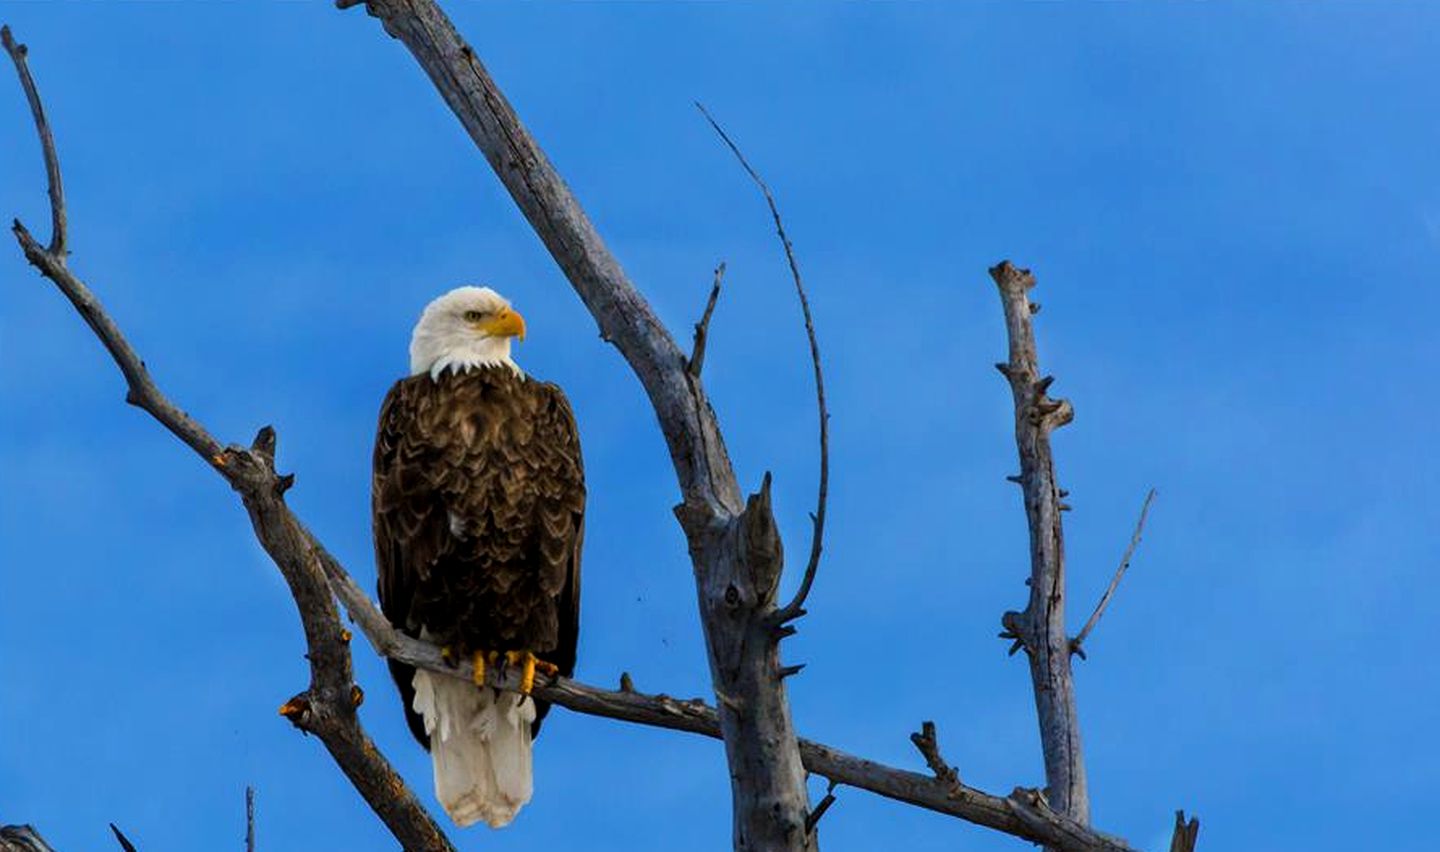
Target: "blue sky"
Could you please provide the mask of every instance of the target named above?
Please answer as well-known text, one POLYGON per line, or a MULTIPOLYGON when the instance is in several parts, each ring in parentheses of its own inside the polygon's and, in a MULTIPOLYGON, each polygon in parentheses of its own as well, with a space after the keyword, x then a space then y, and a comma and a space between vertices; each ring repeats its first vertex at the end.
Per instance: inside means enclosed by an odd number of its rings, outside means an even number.
MULTIPOLYGON (((999 305, 984 269, 1006 256, 1037 271, 1042 361, 1078 415, 1055 439, 1062 484, 1074 493, 1067 529, 1075 627, 1109 580, 1147 487, 1160 490, 1143 546, 1077 677, 1096 824, 1150 850, 1163 847, 1173 808, 1199 813, 1205 849, 1423 849, 1440 687, 1424 661, 1437 638, 1437 463, 1432 453, 1440 232, 1440 114, 1434 103, 1440 9, 1420 3, 488 4, 446 4, 663 319, 683 335, 700 311, 717 260, 731 269, 713 326, 705 373, 744 483, 775 471, 777 508, 792 557, 803 555, 816 465, 806 343, 764 205, 690 104, 704 100, 774 186, 810 285, 833 406, 832 511, 826 561, 788 661, 809 663, 790 692, 804 734, 894 765, 921 768, 906 735, 930 718, 966 781, 997 792, 1043 779, 1027 672, 995 636, 1002 611, 1023 605, 1026 552, 1006 385, 990 366, 1005 352, 999 305)), ((59 138, 69 194, 74 268, 99 292, 168 392, 227 441, 274 423, 297 510, 367 587, 373 584, 368 511, 369 448, 380 397, 405 368, 408 333, 423 303, 459 282, 486 282, 511 297, 530 322, 520 362, 568 390, 582 428, 591 491, 580 676, 607 686, 628 669, 640 688, 690 697, 709 692, 688 561, 670 510, 678 491, 644 396, 409 56, 362 13, 297 2, 6 3, 0 13, 27 43, 59 138)), ((232 493, 169 435, 122 401, 122 381, 86 328, 11 247, 0 277, 0 822, 35 822, 61 851, 106 848, 112 820, 146 850, 240 847, 245 784, 257 786, 261 849, 394 847, 316 741, 297 735, 274 709, 307 682, 298 620, 232 493)), ((718 744, 560 711, 537 744, 537 798, 511 829, 453 833, 460 849, 726 849, 729 789, 718 744)), ((827 850, 1018 849, 1014 839, 845 789, 822 825, 827 850)), ((17 84, 0 84, 0 213, 47 228, 42 165, 17 84)), ((357 645, 366 726, 428 801, 429 759, 409 740, 382 664, 357 645)))

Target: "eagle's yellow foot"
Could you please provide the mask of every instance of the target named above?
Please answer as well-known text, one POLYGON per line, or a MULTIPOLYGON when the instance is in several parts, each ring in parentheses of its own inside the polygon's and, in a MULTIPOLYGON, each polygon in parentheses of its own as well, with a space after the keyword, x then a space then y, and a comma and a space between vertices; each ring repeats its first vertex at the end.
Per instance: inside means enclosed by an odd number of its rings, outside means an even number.
POLYGON ((494 665, 500 658, 500 651, 477 651, 471 657, 471 661, 475 666, 475 670, 471 675, 471 681, 478 686, 485 686, 485 665, 494 665))
POLYGON ((555 665, 538 658, 532 653, 528 651, 509 651, 505 654, 508 665, 514 665, 518 664, 522 666, 521 682, 519 691, 523 695, 529 695, 533 689, 536 671, 538 670, 552 677, 558 673, 558 669, 555 665))

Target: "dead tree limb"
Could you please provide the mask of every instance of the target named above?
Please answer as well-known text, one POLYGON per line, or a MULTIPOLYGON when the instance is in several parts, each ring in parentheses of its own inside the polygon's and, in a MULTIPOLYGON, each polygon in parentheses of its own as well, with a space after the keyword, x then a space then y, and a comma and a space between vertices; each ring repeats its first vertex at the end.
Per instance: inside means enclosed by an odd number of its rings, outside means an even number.
POLYGON ((0 852, 56 852, 31 825, 7 825, 0 827, 0 852))
POLYGON ((1082 824, 1089 822, 1089 804, 1065 618, 1064 546, 1061 513, 1066 508, 1056 479, 1049 434, 1074 419, 1070 402, 1047 396, 1054 377, 1041 377, 1031 318, 1036 309, 1027 296, 1035 280, 1028 270, 1018 269, 1006 260, 989 271, 1000 293, 1009 343, 1009 361, 995 365, 1010 383, 1015 408, 1015 435, 1021 467, 1019 477, 1029 529, 1031 563, 1029 600, 1024 612, 1006 612, 1002 618, 1005 634, 1028 653, 1047 781, 1046 798, 1051 808, 1082 824))
POLYGON ((690 373, 684 353, 621 268, 578 203, 476 55, 434 0, 368 0, 365 7, 410 51, 465 128, 599 325, 602 338, 616 346, 644 386, 664 434, 683 499, 674 511, 685 533, 694 569, 702 623, 732 782, 734 847, 741 850, 810 850, 816 845, 806 829, 809 807, 802 764, 781 672, 778 638, 772 618, 782 565, 782 547, 772 512, 768 475, 758 492, 743 498, 716 417, 699 377, 690 373))
POLYGON ((60 166, 53 135, 38 90, 28 67, 26 46, 15 42, 9 26, 2 26, 0 30, 0 41, 14 63, 31 111, 41 145, 47 176, 48 191, 52 216, 52 235, 47 250, 63 262, 68 254, 67 217, 60 166))
MULTIPOLYGON (((318 735, 347 776, 407 850, 454 851, 449 841, 362 729, 357 716, 350 654, 329 585, 316 557, 313 539, 285 505, 283 494, 294 478, 280 476, 275 469, 275 433, 268 427, 262 429, 251 446, 223 445, 198 423, 161 394, 142 361, 88 287, 68 269, 63 256, 40 244, 18 219, 12 229, 28 261, 61 290, 106 347, 127 381, 127 401, 150 414, 216 470, 240 495, 260 542, 282 573, 293 595, 304 630, 311 673, 309 688, 286 703, 289 719, 303 730, 318 735)), ((6 28, 4 41, 20 70, 39 126, 44 124, 38 112, 39 99, 24 62, 25 48, 14 44, 6 28)), ((56 229, 50 245, 64 247, 64 213, 51 209, 56 229)), ((52 183, 51 204, 59 204, 58 165, 52 183)))
POLYGON ((137 852, 136 848, 126 835, 113 823, 110 823, 109 827, 112 833, 123 852, 137 852))
POLYGON ((786 257, 801 308, 810 351, 816 392, 819 427, 818 437, 820 454, 817 508, 810 516, 812 523, 812 537, 809 557, 800 585, 792 599, 773 614, 772 619, 777 627, 804 615, 803 607, 813 585, 823 548, 823 536, 828 499, 829 455, 828 425, 829 417, 825 395, 822 364, 812 314, 795 253, 769 186, 751 165, 738 146, 703 105, 697 102, 696 106, 708 122, 735 156, 744 170, 760 190, 766 202, 786 257))
POLYGON ((1169 852, 1194 852, 1198 838, 1200 824, 1198 818, 1190 818, 1187 822, 1184 810, 1177 810, 1175 814, 1175 825, 1169 852))
POLYGON ((255 792, 253 786, 247 786, 245 791, 246 819, 245 847, 247 852, 255 852, 255 792))
POLYGON ((709 325, 718 301, 727 264, 722 261, 715 269, 713 284, 700 320, 694 326, 692 353, 687 363, 687 370, 692 377, 698 379, 701 373, 708 339, 709 325))
POLYGON ((1083 659, 1087 658, 1082 644, 1094 628, 1103 614, 1128 568, 1132 558, 1140 542, 1148 512, 1156 493, 1152 487, 1148 492, 1143 502, 1132 536, 1115 573, 1092 613, 1081 630, 1070 642, 1071 652, 1083 659))

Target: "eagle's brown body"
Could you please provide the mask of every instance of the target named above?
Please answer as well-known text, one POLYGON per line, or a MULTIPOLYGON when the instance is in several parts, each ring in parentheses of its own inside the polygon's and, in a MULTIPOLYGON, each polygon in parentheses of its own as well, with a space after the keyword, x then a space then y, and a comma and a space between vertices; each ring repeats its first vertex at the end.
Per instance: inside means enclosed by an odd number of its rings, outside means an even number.
MULTIPOLYGON (((528 651, 571 676, 576 660, 585 485, 577 431, 571 408, 557 386, 523 377, 507 366, 495 366, 431 376, 423 373, 397 382, 383 403, 375 447, 372 500, 380 599, 384 613, 401 630, 464 654, 480 651, 528 651)), ((422 718, 414 710, 413 668, 390 662, 412 732, 424 747, 431 747, 422 718)), ((537 732, 547 706, 538 701, 532 730, 537 732)))

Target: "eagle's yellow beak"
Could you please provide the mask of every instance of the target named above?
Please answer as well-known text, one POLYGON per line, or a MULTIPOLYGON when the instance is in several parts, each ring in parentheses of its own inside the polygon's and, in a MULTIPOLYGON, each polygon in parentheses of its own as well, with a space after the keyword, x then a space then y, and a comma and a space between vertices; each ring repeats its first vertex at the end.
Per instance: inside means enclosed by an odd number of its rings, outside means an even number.
POLYGON ((517 337, 523 341, 526 333, 526 327, 523 317, 516 311, 508 307, 502 309, 492 317, 480 324, 478 328, 487 334, 498 337, 517 337))

